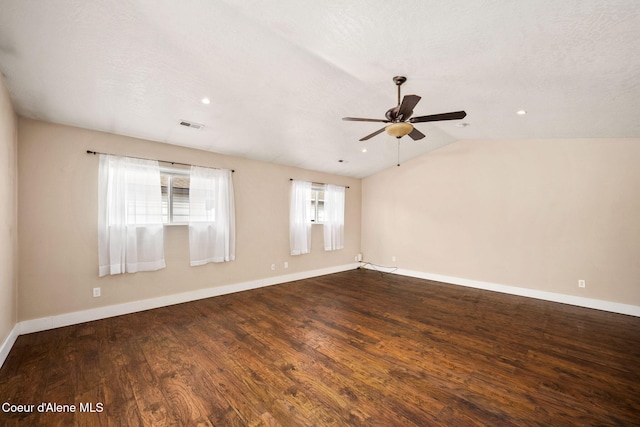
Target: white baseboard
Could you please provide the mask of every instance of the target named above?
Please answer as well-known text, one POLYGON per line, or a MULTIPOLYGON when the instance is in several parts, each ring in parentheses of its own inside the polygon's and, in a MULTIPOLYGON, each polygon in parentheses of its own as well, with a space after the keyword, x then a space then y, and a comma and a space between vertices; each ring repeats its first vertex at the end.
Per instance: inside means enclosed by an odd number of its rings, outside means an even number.
POLYGON ((345 271, 357 268, 359 263, 345 265, 295 273, 216 287, 142 300, 53 316, 23 321, 18 323, 15 328, 20 335, 52 329, 106 318, 138 312, 227 294, 279 284, 299 280, 345 271))
MULTIPOLYGON (((640 317, 640 306, 626 304, 594 299, 537 290, 468 279, 402 269, 396 269, 391 274, 395 274, 458 285, 492 291, 544 300, 600 310, 639 317, 640 317)), ((375 269, 368 266, 363 266, 366 268, 375 269)))
POLYGON ((18 330, 18 325, 15 325, 7 337, 4 341, 0 346, 0 369, 5 361, 11 349, 15 343, 19 335, 18 330))

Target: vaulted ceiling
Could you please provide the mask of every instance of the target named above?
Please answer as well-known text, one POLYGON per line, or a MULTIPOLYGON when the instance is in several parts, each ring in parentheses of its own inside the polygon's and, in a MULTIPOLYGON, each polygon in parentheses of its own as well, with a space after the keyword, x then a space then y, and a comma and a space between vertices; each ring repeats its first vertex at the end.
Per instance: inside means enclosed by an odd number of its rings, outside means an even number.
POLYGON ((363 177, 395 165, 399 141, 383 133, 363 143, 358 139, 382 127, 379 123, 341 121, 344 116, 379 118, 398 102, 393 76, 406 75, 403 93, 423 96, 413 115, 422 115, 461 110, 468 114, 465 120, 416 124, 427 137, 417 142, 405 137, 399 140, 402 161, 463 139, 640 137, 640 5, 637 0, 466 0, 434 1, 330 0, 324 1, 190 0, 186 1, 130 0, 0 0, 0 71, 4 74, 17 112, 21 116, 348 176, 363 177), (179 125, 181 119, 205 125, 199 130, 179 125), (516 110, 527 110, 527 115, 517 115, 516 110))

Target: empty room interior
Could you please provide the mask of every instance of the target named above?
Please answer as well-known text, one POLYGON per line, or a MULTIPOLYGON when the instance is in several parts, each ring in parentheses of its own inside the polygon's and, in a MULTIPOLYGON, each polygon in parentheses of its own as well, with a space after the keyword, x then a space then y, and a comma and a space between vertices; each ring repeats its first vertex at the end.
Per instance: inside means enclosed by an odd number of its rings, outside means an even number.
POLYGON ((265 426, 640 425, 640 6, 636 0, 532 1, 242 1, 231 0, 168 2, 57 0, 0 0, 0 425, 45 425, 120 426, 162 425, 265 426))

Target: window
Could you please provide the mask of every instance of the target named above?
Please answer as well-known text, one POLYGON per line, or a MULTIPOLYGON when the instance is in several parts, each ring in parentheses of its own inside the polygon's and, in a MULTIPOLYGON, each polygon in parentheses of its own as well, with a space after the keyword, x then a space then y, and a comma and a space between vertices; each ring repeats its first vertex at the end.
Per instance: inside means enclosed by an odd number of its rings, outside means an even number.
POLYGON ((164 225, 188 225, 189 229, 190 259, 191 266, 203 265, 212 262, 231 261, 235 259, 235 208, 232 179, 232 171, 221 169, 193 166, 189 169, 181 169, 173 167, 161 168, 162 221, 164 225))
POLYGON ((309 253, 311 249, 311 234, 312 224, 319 224, 323 225, 324 243, 324 250, 329 251, 344 249, 344 223, 345 201, 345 187, 328 184, 321 184, 302 181, 292 179, 289 220, 290 251, 291 255, 299 255, 309 253))
POLYGON ((310 205, 311 203, 311 222, 318 224, 324 223, 325 219, 325 211, 324 207, 325 201, 325 185, 313 183, 312 185, 311 196, 310 205))
POLYGON ((189 224, 189 190, 190 178, 188 170, 161 168, 161 182, 162 204, 162 221, 164 225, 173 224, 189 224))
POLYGON ((157 160, 153 160, 115 156, 100 153, 98 177, 98 234, 99 276, 129 272, 158 270, 165 267, 163 242, 164 230, 162 226, 172 224, 188 224, 190 260, 192 266, 215 262, 231 261, 235 259, 235 208, 231 170, 192 166, 189 170, 172 167, 160 168, 157 160))

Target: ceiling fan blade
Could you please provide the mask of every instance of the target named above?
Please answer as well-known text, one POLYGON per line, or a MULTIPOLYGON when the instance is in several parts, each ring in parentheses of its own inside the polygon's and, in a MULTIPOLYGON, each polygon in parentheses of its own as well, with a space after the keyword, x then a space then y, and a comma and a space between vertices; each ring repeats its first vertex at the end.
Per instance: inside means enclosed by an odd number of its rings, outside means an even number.
POLYGON ((417 140, 423 139, 425 136, 425 135, 414 127, 412 131, 407 135, 412 138, 414 141, 417 140))
POLYGON ((378 122, 387 123, 391 122, 389 120, 381 119, 375 119, 361 118, 347 117, 343 117, 342 120, 347 121, 352 121, 371 122, 378 122))
POLYGON ((421 97, 416 95, 405 95, 400 106, 398 110, 398 117, 401 120, 407 120, 413 113, 413 109, 419 101, 420 101, 421 97))
POLYGON ((459 111, 455 112, 445 113, 440 114, 430 115, 410 118, 409 121, 410 123, 414 123, 429 122, 451 120, 457 120, 462 119, 467 116, 465 111, 459 111))
POLYGON ((384 127, 360 139, 359 141, 364 141, 369 139, 385 131, 386 127, 384 127))

